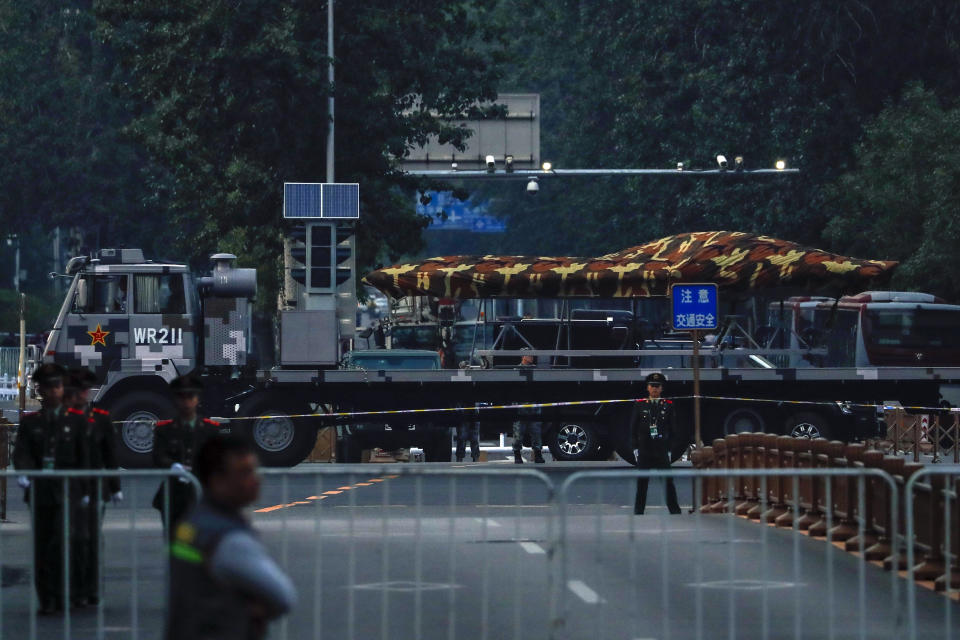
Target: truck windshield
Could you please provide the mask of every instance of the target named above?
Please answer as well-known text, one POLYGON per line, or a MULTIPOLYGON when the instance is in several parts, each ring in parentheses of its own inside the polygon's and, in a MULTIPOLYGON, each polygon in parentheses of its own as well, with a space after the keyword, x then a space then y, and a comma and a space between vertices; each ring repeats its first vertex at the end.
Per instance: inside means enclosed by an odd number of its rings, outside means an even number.
POLYGON ((407 356, 372 357, 363 356, 359 357, 354 357, 351 361, 351 365, 355 368, 359 368, 369 370, 432 370, 439 369, 439 357, 407 356))
POLYGON ((866 340, 870 344, 878 346, 900 347, 912 349, 931 347, 960 347, 960 310, 934 309, 925 309, 921 307, 916 309, 882 310, 868 310, 866 340))

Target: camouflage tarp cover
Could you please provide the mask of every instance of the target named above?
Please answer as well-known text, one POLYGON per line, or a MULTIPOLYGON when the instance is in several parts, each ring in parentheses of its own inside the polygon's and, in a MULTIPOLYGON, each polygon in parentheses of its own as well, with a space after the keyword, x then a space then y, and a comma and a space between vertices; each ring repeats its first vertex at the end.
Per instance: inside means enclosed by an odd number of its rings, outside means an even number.
POLYGON ((888 279, 897 263, 892 261, 860 260, 801 246, 784 240, 738 232, 717 231, 679 234, 599 257, 451 256, 432 258, 419 263, 401 264, 373 271, 363 281, 396 298, 412 295, 459 298, 618 297, 666 295, 672 283, 695 282, 713 282, 726 291, 748 291, 766 288, 789 288, 842 292, 861 291, 888 279))

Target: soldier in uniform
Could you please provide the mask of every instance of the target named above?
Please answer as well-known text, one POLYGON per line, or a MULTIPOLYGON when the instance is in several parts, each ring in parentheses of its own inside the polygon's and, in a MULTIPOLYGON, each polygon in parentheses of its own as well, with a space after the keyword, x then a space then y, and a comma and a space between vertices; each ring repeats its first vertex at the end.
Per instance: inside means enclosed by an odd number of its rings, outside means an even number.
MULTIPOLYGON (((531 420, 530 417, 539 417, 541 413, 540 407, 518 409, 518 419, 513 422, 513 447, 516 464, 523 464, 523 459, 521 453, 525 436, 529 435, 535 463, 545 463, 542 453, 542 422, 538 420, 531 420)), ((532 355, 523 355, 520 364, 522 368, 536 367, 536 358, 532 355)))
POLYGON ((203 488, 203 498, 176 527, 170 550, 171 572, 165 635, 168 640, 203 638, 207 640, 257 640, 265 637, 268 622, 289 611, 295 603, 296 591, 290 579, 268 555, 242 510, 257 499, 260 485, 256 456, 250 445, 242 440, 217 435, 208 439, 199 449, 194 470, 203 488))
MULTIPOLYGON (((65 515, 69 513, 71 528, 75 530, 80 510, 89 505, 89 496, 84 496, 85 482, 79 479, 70 481, 67 488, 68 495, 64 495, 63 479, 31 479, 21 475, 17 483, 26 490, 25 498, 31 507, 36 588, 40 605, 39 614, 49 614, 64 609, 66 597, 63 581, 65 541, 63 537, 65 515)), ((41 411, 23 415, 14 449, 14 464, 17 470, 57 470, 80 469, 85 466, 85 454, 81 434, 65 416, 62 404, 65 372, 60 365, 44 364, 35 371, 33 378, 41 398, 41 411)))
MULTIPOLYGON (((70 371, 69 383, 65 389, 64 399, 68 417, 75 426, 77 432, 82 434, 85 447, 87 469, 118 469, 115 454, 115 433, 108 411, 92 406, 89 401, 89 391, 96 382, 96 378, 89 370, 79 369, 70 371)), ((119 504, 123 499, 119 478, 115 476, 99 480, 91 480, 88 484, 91 496, 91 506, 83 512, 84 520, 78 523, 81 529, 75 539, 76 543, 74 554, 76 565, 74 572, 77 600, 93 605, 99 604, 99 555, 101 543, 101 527, 106 501, 119 504)))
MULTIPOLYGON (((630 420, 631 440, 637 467, 641 469, 670 469, 671 442, 676 432, 676 415, 672 401, 661 397, 666 377, 661 373, 652 373, 646 377, 648 397, 637 401, 632 408, 630 420)), ((634 514, 644 514, 649 478, 638 478, 634 514)), ((680 514, 675 485, 672 478, 666 477, 666 498, 670 514, 680 514)))
MULTIPOLYGON (((199 415, 199 396, 203 385, 196 377, 187 375, 176 378, 169 385, 174 395, 177 417, 172 420, 159 420, 154 429, 153 461, 155 467, 176 470, 190 470, 193 466, 196 453, 205 440, 219 431, 219 423, 199 415)), ((174 524, 196 503, 195 491, 186 479, 180 478, 174 480, 164 480, 153 499, 153 506, 161 512, 161 519, 169 535, 175 530, 174 524), (168 496, 164 490, 164 485, 169 486, 168 496)))

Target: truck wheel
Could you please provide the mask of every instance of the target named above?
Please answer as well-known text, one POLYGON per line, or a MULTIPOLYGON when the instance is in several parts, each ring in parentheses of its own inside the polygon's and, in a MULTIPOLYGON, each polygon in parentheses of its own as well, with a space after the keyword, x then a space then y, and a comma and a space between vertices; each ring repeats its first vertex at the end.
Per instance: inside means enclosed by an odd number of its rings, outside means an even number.
POLYGON ((764 432, 766 429, 766 423, 762 416, 754 410, 746 408, 736 408, 724 418, 723 431, 724 435, 758 432, 764 432))
POLYGON ((306 418, 293 418, 289 416, 313 413, 310 407, 291 398, 274 395, 253 396, 241 406, 238 415, 242 417, 251 418, 240 422, 243 431, 252 443, 263 465, 274 467, 292 467, 303 461, 316 444, 317 428, 306 418))
POLYGON ((831 430, 829 422, 822 416, 816 413, 810 412, 799 412, 790 416, 785 423, 785 431, 787 435, 796 438, 816 439, 817 438, 831 438, 831 430))
POLYGON ((140 391, 124 395, 109 407, 112 419, 122 423, 117 426, 115 444, 118 465, 125 468, 148 468, 152 466, 153 430, 157 421, 172 418, 175 412, 171 402, 164 396, 158 393, 140 391))
POLYGON ((589 424, 565 422, 560 424, 556 431, 550 431, 547 440, 547 446, 556 460, 573 461, 586 461, 594 458, 599 446, 599 440, 595 428, 589 424))

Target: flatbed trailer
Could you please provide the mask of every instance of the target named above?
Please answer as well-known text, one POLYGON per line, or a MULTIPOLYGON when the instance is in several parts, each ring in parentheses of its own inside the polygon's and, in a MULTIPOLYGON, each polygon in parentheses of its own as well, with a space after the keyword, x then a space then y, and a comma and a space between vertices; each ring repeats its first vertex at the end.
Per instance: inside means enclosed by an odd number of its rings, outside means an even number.
MULTIPOLYGON (((440 438, 449 438, 449 428, 465 421, 478 421, 485 435, 510 432, 517 410, 497 407, 532 403, 545 404, 538 419, 544 423, 544 441, 556 458, 571 460, 606 458, 614 449, 628 458, 626 416, 631 401, 645 396, 645 376, 654 370, 663 371, 668 379, 666 396, 676 398, 681 434, 674 446, 676 456, 693 441, 692 397, 693 369, 558 369, 517 367, 494 369, 372 371, 368 370, 275 370, 259 372, 259 380, 249 397, 276 395, 278 408, 282 397, 299 398, 338 413, 365 412, 374 407, 418 412, 315 419, 314 425, 371 422, 394 428, 434 429, 440 438), (491 405, 477 410, 477 404, 491 405)), ((886 367, 758 369, 710 368, 700 370, 704 441, 732 433, 764 431, 803 437, 824 437, 849 441, 879 436, 878 406, 892 402, 908 407, 939 407, 947 390, 960 388, 960 368, 886 367)))

